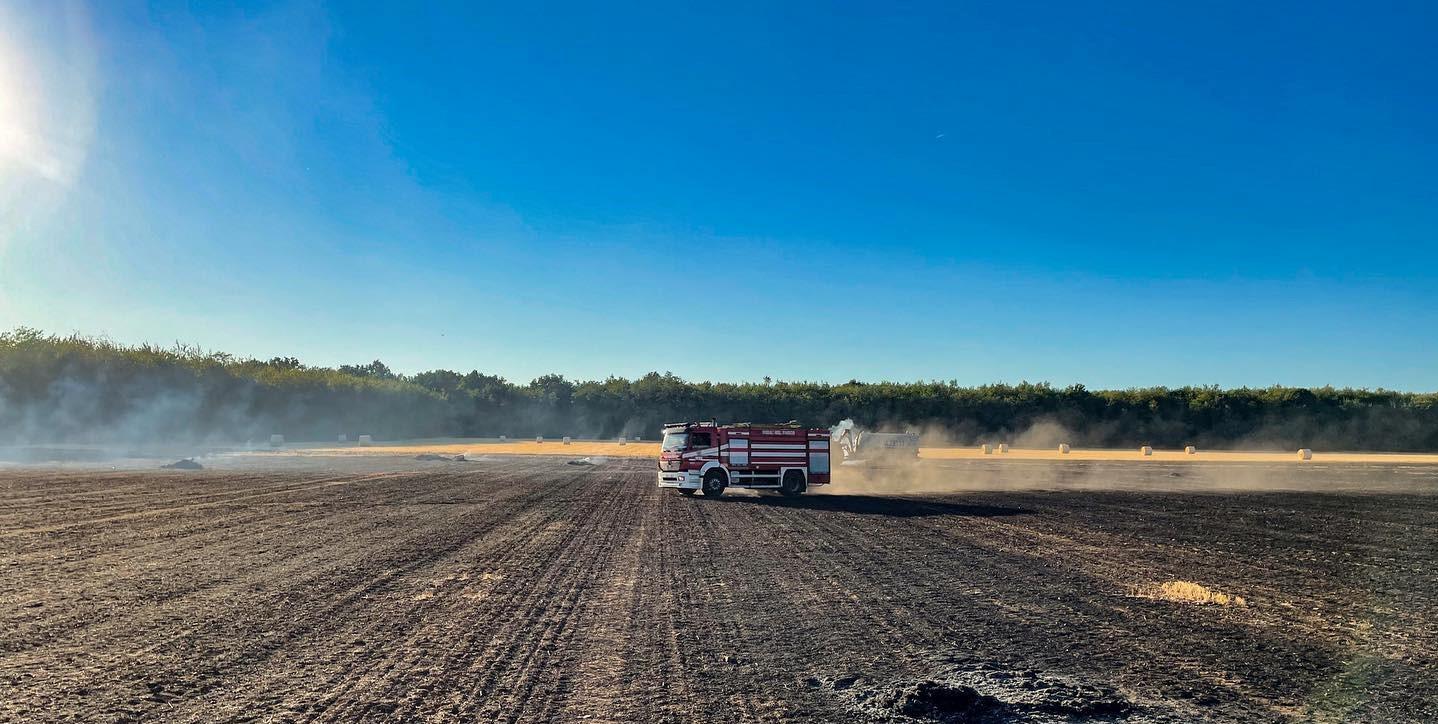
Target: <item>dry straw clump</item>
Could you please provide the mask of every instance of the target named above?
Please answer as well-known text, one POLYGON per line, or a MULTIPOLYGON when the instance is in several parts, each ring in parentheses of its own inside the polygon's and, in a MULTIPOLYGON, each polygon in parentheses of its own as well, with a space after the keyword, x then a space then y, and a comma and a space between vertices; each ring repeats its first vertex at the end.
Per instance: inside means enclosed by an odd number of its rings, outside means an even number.
POLYGON ((1131 587, 1129 596, 1177 602, 1188 603, 1246 606, 1248 602, 1241 596, 1231 595, 1210 589, 1200 584, 1186 581, 1169 581, 1159 584, 1146 584, 1131 587))

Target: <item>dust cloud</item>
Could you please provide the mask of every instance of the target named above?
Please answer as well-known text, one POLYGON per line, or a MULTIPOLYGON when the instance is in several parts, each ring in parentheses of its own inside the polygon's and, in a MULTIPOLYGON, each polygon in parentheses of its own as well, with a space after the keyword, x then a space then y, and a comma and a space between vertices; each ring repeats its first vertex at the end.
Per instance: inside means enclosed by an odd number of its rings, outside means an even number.
POLYGON ((844 466, 835 469, 830 486, 817 486, 812 491, 820 494, 873 495, 935 494, 986 491, 1099 491, 1228 493, 1298 491, 1321 492, 1416 492, 1438 489, 1438 466, 1433 465, 1266 463, 1230 463, 1063 460, 923 460, 904 466, 844 466))

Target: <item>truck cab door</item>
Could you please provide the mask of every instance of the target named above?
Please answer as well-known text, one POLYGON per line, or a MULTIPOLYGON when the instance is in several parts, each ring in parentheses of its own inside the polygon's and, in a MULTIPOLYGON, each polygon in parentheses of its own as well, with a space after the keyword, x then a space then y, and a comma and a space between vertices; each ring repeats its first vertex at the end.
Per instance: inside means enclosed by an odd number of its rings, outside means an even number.
MULTIPOLYGON (((713 446, 713 433, 709 432, 691 432, 689 439, 688 450, 692 452, 697 452, 705 450, 713 446)), ((717 459, 717 454, 701 456, 707 459, 712 457, 717 459)))

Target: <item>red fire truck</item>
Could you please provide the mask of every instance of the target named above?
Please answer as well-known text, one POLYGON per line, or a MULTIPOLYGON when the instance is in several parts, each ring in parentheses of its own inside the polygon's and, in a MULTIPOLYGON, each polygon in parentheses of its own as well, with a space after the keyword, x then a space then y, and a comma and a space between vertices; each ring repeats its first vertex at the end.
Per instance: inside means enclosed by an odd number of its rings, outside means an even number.
POLYGON ((789 496, 801 495, 810 485, 828 484, 830 477, 830 434, 827 429, 802 427, 796 424, 737 424, 720 426, 711 421, 665 424, 659 463, 658 486, 677 489, 687 496, 701 490, 705 496, 721 496, 728 487, 769 490, 789 496))

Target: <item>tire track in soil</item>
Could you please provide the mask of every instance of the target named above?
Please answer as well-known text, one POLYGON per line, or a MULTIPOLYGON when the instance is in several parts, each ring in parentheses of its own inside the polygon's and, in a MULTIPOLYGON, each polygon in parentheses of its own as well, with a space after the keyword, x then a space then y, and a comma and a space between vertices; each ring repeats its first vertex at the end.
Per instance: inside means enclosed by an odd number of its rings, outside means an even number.
MULTIPOLYGON (((356 670, 352 669, 332 687, 331 702, 326 708, 324 720, 341 720, 358 717, 378 704, 384 708, 401 706, 386 696, 403 685, 403 680, 412 670, 419 658, 428 658, 424 647, 414 645, 415 641, 431 633, 423 627, 431 610, 431 606, 412 606, 402 615, 411 631, 406 638, 385 638, 385 647, 399 649, 399 657, 378 657, 356 670)), ((540 544, 545 540, 544 531, 556 523, 564 509, 540 508, 536 507, 523 523, 513 530, 501 530, 503 536, 488 556, 479 558, 477 562, 506 571, 503 586, 509 587, 509 562, 540 544)), ((436 612, 436 620, 451 622, 448 628, 452 631, 470 619, 461 611, 448 613, 436 612)), ((453 668, 457 647, 452 646, 448 656, 439 661, 439 669, 453 668)), ((462 631, 459 636, 450 636, 462 640, 468 634, 462 631)), ((440 606, 446 602, 440 599, 433 605, 440 606)), ((396 631, 401 630, 401 626, 392 626, 396 631)))
POLYGON ((661 691, 670 699, 686 699, 684 688, 674 678, 673 592, 664 559, 668 556, 667 539, 655 529, 666 527, 658 493, 649 475, 633 470, 625 475, 625 494, 639 498, 634 509, 636 528, 614 555, 595 596, 590 599, 576 624, 578 633, 565 660, 574 670, 562 697, 554 698, 535 718, 543 721, 577 720, 618 723, 645 720, 680 720, 670 706, 645 692, 661 691))
POLYGON ((763 532, 749 530, 738 536, 728 534, 721 502, 704 500, 701 495, 689 499, 664 491, 672 496, 667 502, 678 514, 677 533, 669 538, 682 544, 675 548, 676 623, 680 671, 689 676, 697 719, 753 722, 782 720, 782 710, 768 694, 777 677, 774 670, 763 667, 765 640, 776 631, 756 631, 753 627, 758 607, 752 599, 765 588, 755 583, 758 572, 746 563, 754 553, 749 537, 763 532))
POLYGON ((524 593, 518 598, 504 601, 501 610, 487 620, 476 641, 489 637, 470 666, 472 694, 461 701, 459 710, 485 721, 519 721, 531 706, 544 706, 562 691, 562 681, 542 682, 545 666, 574 634, 576 620, 581 612, 579 598, 592 587, 623 536, 629 535, 629 527, 617 524, 631 501, 625 500, 626 486, 616 486, 602 469, 587 469, 588 488, 593 499, 586 500, 569 536, 540 562, 530 560, 522 570, 532 573, 537 566, 540 574, 523 580, 524 593), (559 616, 551 615, 550 608, 558 608, 559 616))
MULTIPOLYGON (((695 553, 688 549, 704 537, 696 534, 689 500, 675 502, 672 491, 660 491, 652 485, 653 470, 646 466, 634 474, 640 484, 642 530, 632 538, 612 576, 620 586, 610 607, 597 607, 580 628, 588 632, 578 649, 597 652, 582 660, 580 677, 558 711, 544 711, 543 720, 584 718, 590 720, 618 722, 637 721, 678 722, 736 719, 729 691, 721 699, 700 690, 701 682, 716 670, 714 652, 723 650, 722 636, 710 634, 712 610, 702 610, 695 581, 706 582, 710 579, 697 577, 685 568, 690 560, 712 561, 713 549, 695 553)), ((718 615, 739 615, 732 611, 718 615)))

